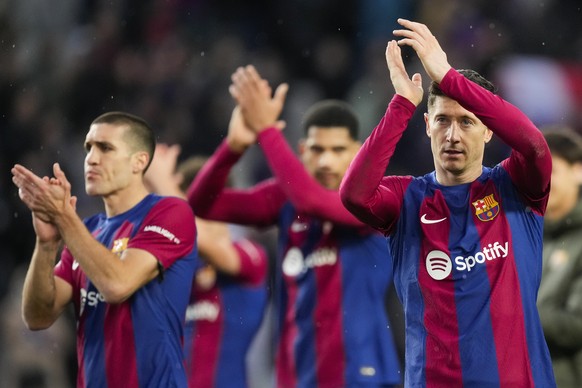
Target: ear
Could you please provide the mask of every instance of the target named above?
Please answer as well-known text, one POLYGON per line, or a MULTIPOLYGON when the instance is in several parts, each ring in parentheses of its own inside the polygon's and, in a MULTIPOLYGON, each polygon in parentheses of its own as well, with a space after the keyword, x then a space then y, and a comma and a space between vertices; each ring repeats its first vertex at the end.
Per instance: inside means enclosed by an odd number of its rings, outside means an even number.
POLYGON ((306 140, 303 138, 299 140, 298 145, 298 152, 299 156, 303 156, 304 152, 305 154, 306 146, 306 140))
POLYGON ((431 132, 429 124, 429 117, 428 113, 424 113, 425 129, 426 133, 429 138, 431 137, 431 132))
POLYGON ((135 173, 139 173, 143 174, 144 171, 149 161, 149 154, 145 151, 137 151, 139 152, 135 152, 132 156, 132 172, 135 173))
POLYGON ((573 177, 575 181, 576 182, 580 185, 582 185, 582 163, 578 162, 577 162, 572 165, 573 172, 573 177))
POLYGON ((492 139, 493 133, 489 128, 486 128, 486 131, 484 135, 484 142, 487 143, 492 139))

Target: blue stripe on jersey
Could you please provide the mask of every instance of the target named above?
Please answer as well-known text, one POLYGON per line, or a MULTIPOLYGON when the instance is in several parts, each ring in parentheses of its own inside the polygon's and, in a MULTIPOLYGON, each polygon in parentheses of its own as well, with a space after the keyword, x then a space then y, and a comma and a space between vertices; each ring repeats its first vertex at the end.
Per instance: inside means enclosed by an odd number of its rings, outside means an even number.
POLYGON ((245 358, 240 354, 246 354, 260 326, 267 300, 267 292, 264 285, 257 286, 245 285, 235 281, 228 281, 226 276, 219 275, 219 285, 224 312, 223 333, 220 343, 221 350, 219 353, 218 368, 215 381, 215 388, 221 388, 247 387, 247 381, 239 381, 241 376, 246 376, 246 366, 244 362, 245 358))

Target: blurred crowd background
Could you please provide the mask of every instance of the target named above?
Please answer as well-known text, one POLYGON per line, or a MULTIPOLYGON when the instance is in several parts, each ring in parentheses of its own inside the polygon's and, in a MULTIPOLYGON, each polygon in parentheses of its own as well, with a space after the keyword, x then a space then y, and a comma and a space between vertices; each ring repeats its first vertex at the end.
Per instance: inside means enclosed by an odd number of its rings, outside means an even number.
MULTIPOLYGON (((233 104, 228 92, 231 73, 239 66, 252 64, 275 86, 288 81, 290 89, 283 117, 288 122, 284 133, 293 146, 301 136, 301 116, 312 103, 323 98, 340 98, 352 103, 361 119, 363 140, 380 119, 392 94, 383 51, 399 16, 426 23, 441 43, 454 67, 475 69, 497 84, 499 94, 525 111, 537 126, 564 124, 582 132, 582 6, 579 0, 304 0, 275 1, 261 0, 62 0, 55 2, 36 0, 4 0, 0 2, 0 234, 3 244, 0 253, 0 302, 3 307, 0 322, 0 388, 18 368, 31 370, 15 387, 43 386, 34 369, 51 362, 54 381, 68 381, 75 372, 74 328, 66 323, 39 334, 25 331, 20 321, 19 302, 22 277, 33 249, 34 236, 29 211, 21 204, 11 180, 10 167, 18 162, 45 176, 51 173, 53 162, 59 162, 73 184, 73 194, 79 196, 78 211, 83 217, 101 210, 101 201, 85 197, 83 179, 84 137, 92 120, 104 111, 123 110, 143 117, 157 130, 159 142, 181 143, 183 158, 196 154, 210 155, 225 135, 233 104)), ((398 147, 390 173, 420 175, 433 169, 431 155, 420 108, 398 147)), ((270 175, 259 152, 249 152, 237 170, 235 184, 245 186, 270 175)), ((505 146, 494 140, 486 152, 486 164, 493 165, 508 154, 505 146)), ((428 88, 428 81, 415 54, 404 49, 409 73, 420 71, 428 88)))

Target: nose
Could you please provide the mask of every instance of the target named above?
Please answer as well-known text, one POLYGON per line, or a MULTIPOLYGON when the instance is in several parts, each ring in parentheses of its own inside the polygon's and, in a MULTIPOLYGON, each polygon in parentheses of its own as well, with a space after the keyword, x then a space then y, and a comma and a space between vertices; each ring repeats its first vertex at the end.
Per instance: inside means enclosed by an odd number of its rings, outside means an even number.
POLYGON ((318 162, 319 168, 326 168, 333 164, 333 153, 331 152, 323 152, 320 156, 318 162))
POLYGON ((447 133, 446 140, 451 143, 454 143, 459 142, 460 138, 460 128, 459 128, 457 123, 453 121, 447 131, 447 133))
POLYGON ((91 148, 87 153, 85 159, 86 164, 91 165, 97 164, 98 158, 97 152, 95 152, 95 147, 91 148))

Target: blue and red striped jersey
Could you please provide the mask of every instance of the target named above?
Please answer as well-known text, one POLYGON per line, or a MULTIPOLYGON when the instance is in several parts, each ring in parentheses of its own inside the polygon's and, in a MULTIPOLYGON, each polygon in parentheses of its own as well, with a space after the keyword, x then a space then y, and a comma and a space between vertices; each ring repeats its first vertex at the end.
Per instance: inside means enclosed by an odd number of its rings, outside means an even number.
POLYGON ((282 208, 279 226, 280 230, 279 245, 280 251, 278 295, 279 321, 279 337, 277 353, 277 387, 332 387, 397 385, 401 380, 399 362, 383 302, 392 279, 392 261, 387 253, 386 241, 382 235, 365 228, 347 227, 297 213, 293 206, 288 204, 282 208))
POLYGON ((267 301, 266 279, 268 259, 265 249, 256 243, 246 239, 235 241, 234 245, 241 259, 241 273, 237 276, 230 276, 219 272, 208 266, 198 269, 195 274, 190 301, 186 314, 185 341, 185 354, 189 387, 194 388, 248 388, 248 376, 246 364, 247 353, 262 321, 267 301))
POLYGON ((182 348, 184 319, 197 258, 195 247, 196 228, 192 211, 186 202, 178 198, 162 197, 150 194, 136 206, 124 213, 108 218, 102 213, 86 219, 85 224, 94 237, 106 247, 118 254, 129 248, 143 249, 153 254, 160 263, 160 275, 135 292, 130 298, 119 304, 106 303, 100 293, 65 246, 60 260, 55 269, 55 274, 73 286, 73 301, 77 323, 77 347, 78 367, 77 386, 124 387, 166 386, 187 387, 182 348))
POLYGON ((499 165, 493 169, 484 168, 481 177, 472 183, 455 186, 443 186, 437 183, 433 173, 415 179, 403 178, 397 183, 405 187, 401 215, 389 240, 392 253, 396 258, 394 275, 396 288, 404 305, 407 327, 406 356, 407 360, 406 385, 447 386, 551 386, 553 379, 549 357, 536 309, 536 297, 541 275, 541 262, 537 259, 542 249, 538 236, 542 234, 543 220, 542 215, 524 203, 506 171, 499 165), (458 198, 468 199, 470 206, 458 206, 458 198))

